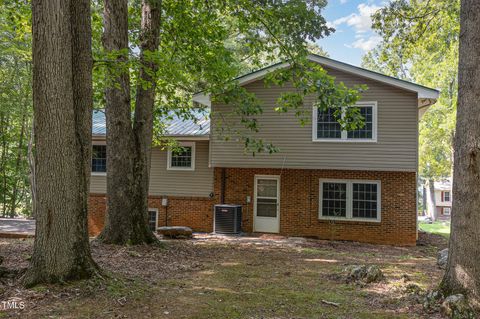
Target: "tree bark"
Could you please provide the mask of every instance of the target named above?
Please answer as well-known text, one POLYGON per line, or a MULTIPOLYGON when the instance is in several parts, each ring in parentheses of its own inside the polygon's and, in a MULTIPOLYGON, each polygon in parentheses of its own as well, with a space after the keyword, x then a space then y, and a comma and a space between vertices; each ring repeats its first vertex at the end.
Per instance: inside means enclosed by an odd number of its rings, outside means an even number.
POLYGON ((28 144, 27 148, 28 158, 28 162, 30 171, 29 175, 31 204, 31 209, 32 217, 35 218, 35 211, 36 193, 35 170, 35 162, 33 149, 34 139, 34 126, 32 122, 31 126, 31 130, 28 144))
MULTIPOLYGON (((106 243, 119 244, 149 244, 158 241, 148 227, 148 195, 150 162, 153 126, 153 112, 155 89, 155 73, 158 70, 154 61, 148 60, 145 54, 148 51, 152 52, 158 49, 160 26, 160 10, 161 2, 157 0, 146 1, 142 2, 142 27, 140 64, 140 83, 136 89, 136 97, 134 121, 133 126, 131 119, 130 86, 129 74, 125 72, 115 77, 112 71, 109 75, 118 86, 109 86, 106 92, 107 152, 107 196, 108 200, 106 224, 98 239, 106 243), (147 89, 142 83, 148 83, 147 89)), ((118 56, 119 63, 126 63, 128 57, 126 53, 128 49, 128 6, 126 0, 105 0, 103 44, 107 52, 126 52, 118 56)))
POLYGON ((437 210, 435 192, 434 181, 433 179, 429 179, 427 183, 428 183, 428 191, 427 189, 428 196, 427 203, 428 207, 427 210, 429 216, 434 222, 437 218, 437 210))
POLYGON ((467 294, 474 305, 478 308, 480 304, 480 167, 480 28, 480 2, 473 0, 462 0, 460 17, 461 23, 459 55, 459 87, 456 130, 454 145, 455 152, 454 157, 453 199, 451 226, 452 230, 449 243, 449 255, 446 272, 442 284, 442 288, 449 293, 461 292, 467 294))
POLYGON ((35 201, 36 229, 34 249, 30 267, 24 278, 25 285, 30 286, 40 283, 51 283, 86 278, 96 273, 98 269, 91 256, 87 228, 87 206, 90 165, 91 141, 92 83, 91 30, 90 19, 90 2, 86 0, 55 0, 49 1, 33 0, 32 5, 33 47, 33 86, 35 141, 36 195, 35 201))

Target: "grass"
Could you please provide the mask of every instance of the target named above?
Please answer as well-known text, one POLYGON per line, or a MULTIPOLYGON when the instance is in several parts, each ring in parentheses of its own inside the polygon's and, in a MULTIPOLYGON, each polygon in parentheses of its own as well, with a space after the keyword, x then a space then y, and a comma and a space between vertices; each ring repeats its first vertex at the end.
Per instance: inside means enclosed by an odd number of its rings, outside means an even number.
POLYGON ((424 231, 429 233, 434 234, 440 235, 448 239, 450 235, 450 222, 448 221, 437 221, 430 224, 422 222, 419 223, 419 228, 424 231))

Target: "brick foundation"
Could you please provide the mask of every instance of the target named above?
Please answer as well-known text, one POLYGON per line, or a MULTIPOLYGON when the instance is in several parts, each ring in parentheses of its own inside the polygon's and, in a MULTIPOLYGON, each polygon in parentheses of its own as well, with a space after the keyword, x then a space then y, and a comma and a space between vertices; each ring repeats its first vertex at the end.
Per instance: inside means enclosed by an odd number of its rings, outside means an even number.
MULTIPOLYGON (((162 206, 162 197, 156 196, 150 196, 148 200, 149 208, 154 208, 158 210, 158 227, 165 226, 186 226, 191 227, 194 231, 203 232, 211 232, 213 229, 213 210, 214 200, 210 198, 198 197, 176 197, 168 196, 168 207, 162 206)), ((89 221, 88 226, 90 236, 97 236, 104 227, 104 223, 106 208, 106 196, 103 194, 90 194, 89 203, 89 221)))
MULTIPOLYGON (((280 175, 280 233, 289 236, 306 236, 334 240, 347 240, 381 244, 404 245, 415 245, 416 241, 416 173, 412 172, 350 171, 326 170, 274 169, 251 169, 227 168, 226 177, 225 201, 228 203, 243 204, 243 231, 248 232, 253 232, 253 203, 254 175, 280 175), (319 181, 321 179, 348 179, 381 180, 381 222, 333 221, 318 219, 319 203, 319 181), (252 202, 246 205, 246 195, 251 196, 252 202)), ((215 184, 216 194, 221 184, 220 178, 221 170, 217 168, 215 172, 216 179, 215 184)))
MULTIPOLYGON (((415 245, 416 239, 416 172, 350 171, 328 170, 272 169, 257 169, 225 168, 225 203, 244 205, 242 227, 244 232, 253 232, 253 217, 254 175, 280 175, 280 234, 291 236, 304 236, 335 240, 347 240, 381 244, 404 245, 415 245), (320 178, 331 179, 381 180, 381 222, 331 221, 318 219, 319 201, 319 182, 320 178), (246 203, 247 196, 251 196, 251 203, 246 203)), ((149 197, 149 207, 158 209, 158 226, 165 226, 165 216, 169 226, 177 225, 188 226, 197 231, 209 232, 213 230, 213 205, 220 202, 222 182, 221 168, 215 168, 214 198, 190 197, 169 197, 168 215, 161 203, 162 197, 149 197)), ((92 236, 98 234, 103 227, 106 204, 105 195, 91 194, 89 206, 89 231, 92 236)))

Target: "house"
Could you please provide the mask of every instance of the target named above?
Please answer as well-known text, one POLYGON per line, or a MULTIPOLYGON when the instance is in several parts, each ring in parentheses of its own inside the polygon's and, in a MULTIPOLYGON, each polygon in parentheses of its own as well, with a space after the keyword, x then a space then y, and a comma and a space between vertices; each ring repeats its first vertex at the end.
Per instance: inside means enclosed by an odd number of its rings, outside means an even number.
MULTIPOLYGON (((357 105, 365 118, 365 126, 355 131, 342 131, 329 112, 320 112, 313 107, 314 97, 305 100, 304 107, 313 120, 309 125, 301 126, 293 112, 279 113, 273 110, 277 97, 291 87, 265 86, 263 80, 266 74, 276 68, 289 67, 284 62, 238 78, 239 83, 249 91, 254 92, 264 105, 264 112, 257 117, 261 130, 256 136, 272 142, 281 150, 274 154, 245 154, 242 142, 236 138, 226 139, 220 133, 217 120, 222 119, 231 128, 241 128, 238 117, 233 113, 230 105, 210 102, 210 96, 199 93, 193 97, 195 101, 211 108, 211 121, 199 116, 199 123, 174 118, 169 124, 168 135, 176 138, 185 148, 179 153, 154 148, 152 153, 149 203, 151 228, 165 225, 186 225, 197 231, 211 232, 213 228, 213 205, 221 203, 242 204, 242 227, 244 232, 275 233, 292 236, 304 236, 328 239, 399 245, 415 245, 417 233, 416 194, 418 155, 418 122, 421 116, 438 97, 438 91, 323 57, 312 55, 308 59, 320 64, 333 76, 347 85, 366 84, 368 88, 357 105)), ((93 129, 93 150, 89 224, 91 234, 97 234, 103 226, 106 188, 105 165, 105 126, 103 116, 96 114, 93 129)))
POLYGON ((427 213, 428 216, 435 216, 437 219, 448 220, 450 219, 452 203, 452 182, 451 178, 440 181, 434 182, 434 193, 435 203, 432 205, 430 196, 427 196, 427 201, 430 202, 426 205, 427 209, 433 208, 435 210, 435 214, 429 211, 427 213))

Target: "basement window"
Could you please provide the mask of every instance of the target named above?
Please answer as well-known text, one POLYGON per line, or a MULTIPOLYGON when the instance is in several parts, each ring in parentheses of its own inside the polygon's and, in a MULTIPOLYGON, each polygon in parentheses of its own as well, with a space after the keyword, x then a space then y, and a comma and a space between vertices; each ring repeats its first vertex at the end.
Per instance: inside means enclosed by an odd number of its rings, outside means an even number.
POLYGON ((92 166, 91 168, 92 174, 97 175, 105 175, 106 173, 106 145, 93 145, 92 148, 92 166))
POLYGON ((323 219, 363 221, 381 221, 381 194, 380 181, 339 180, 320 180, 319 191, 319 219, 323 219))
POLYGON ((180 146, 178 150, 168 150, 167 167, 168 170, 195 170, 195 142, 183 142, 178 144, 180 146))
POLYGON ((149 228, 152 232, 156 232, 157 228, 158 215, 158 211, 155 209, 149 209, 148 212, 148 222, 149 228))

